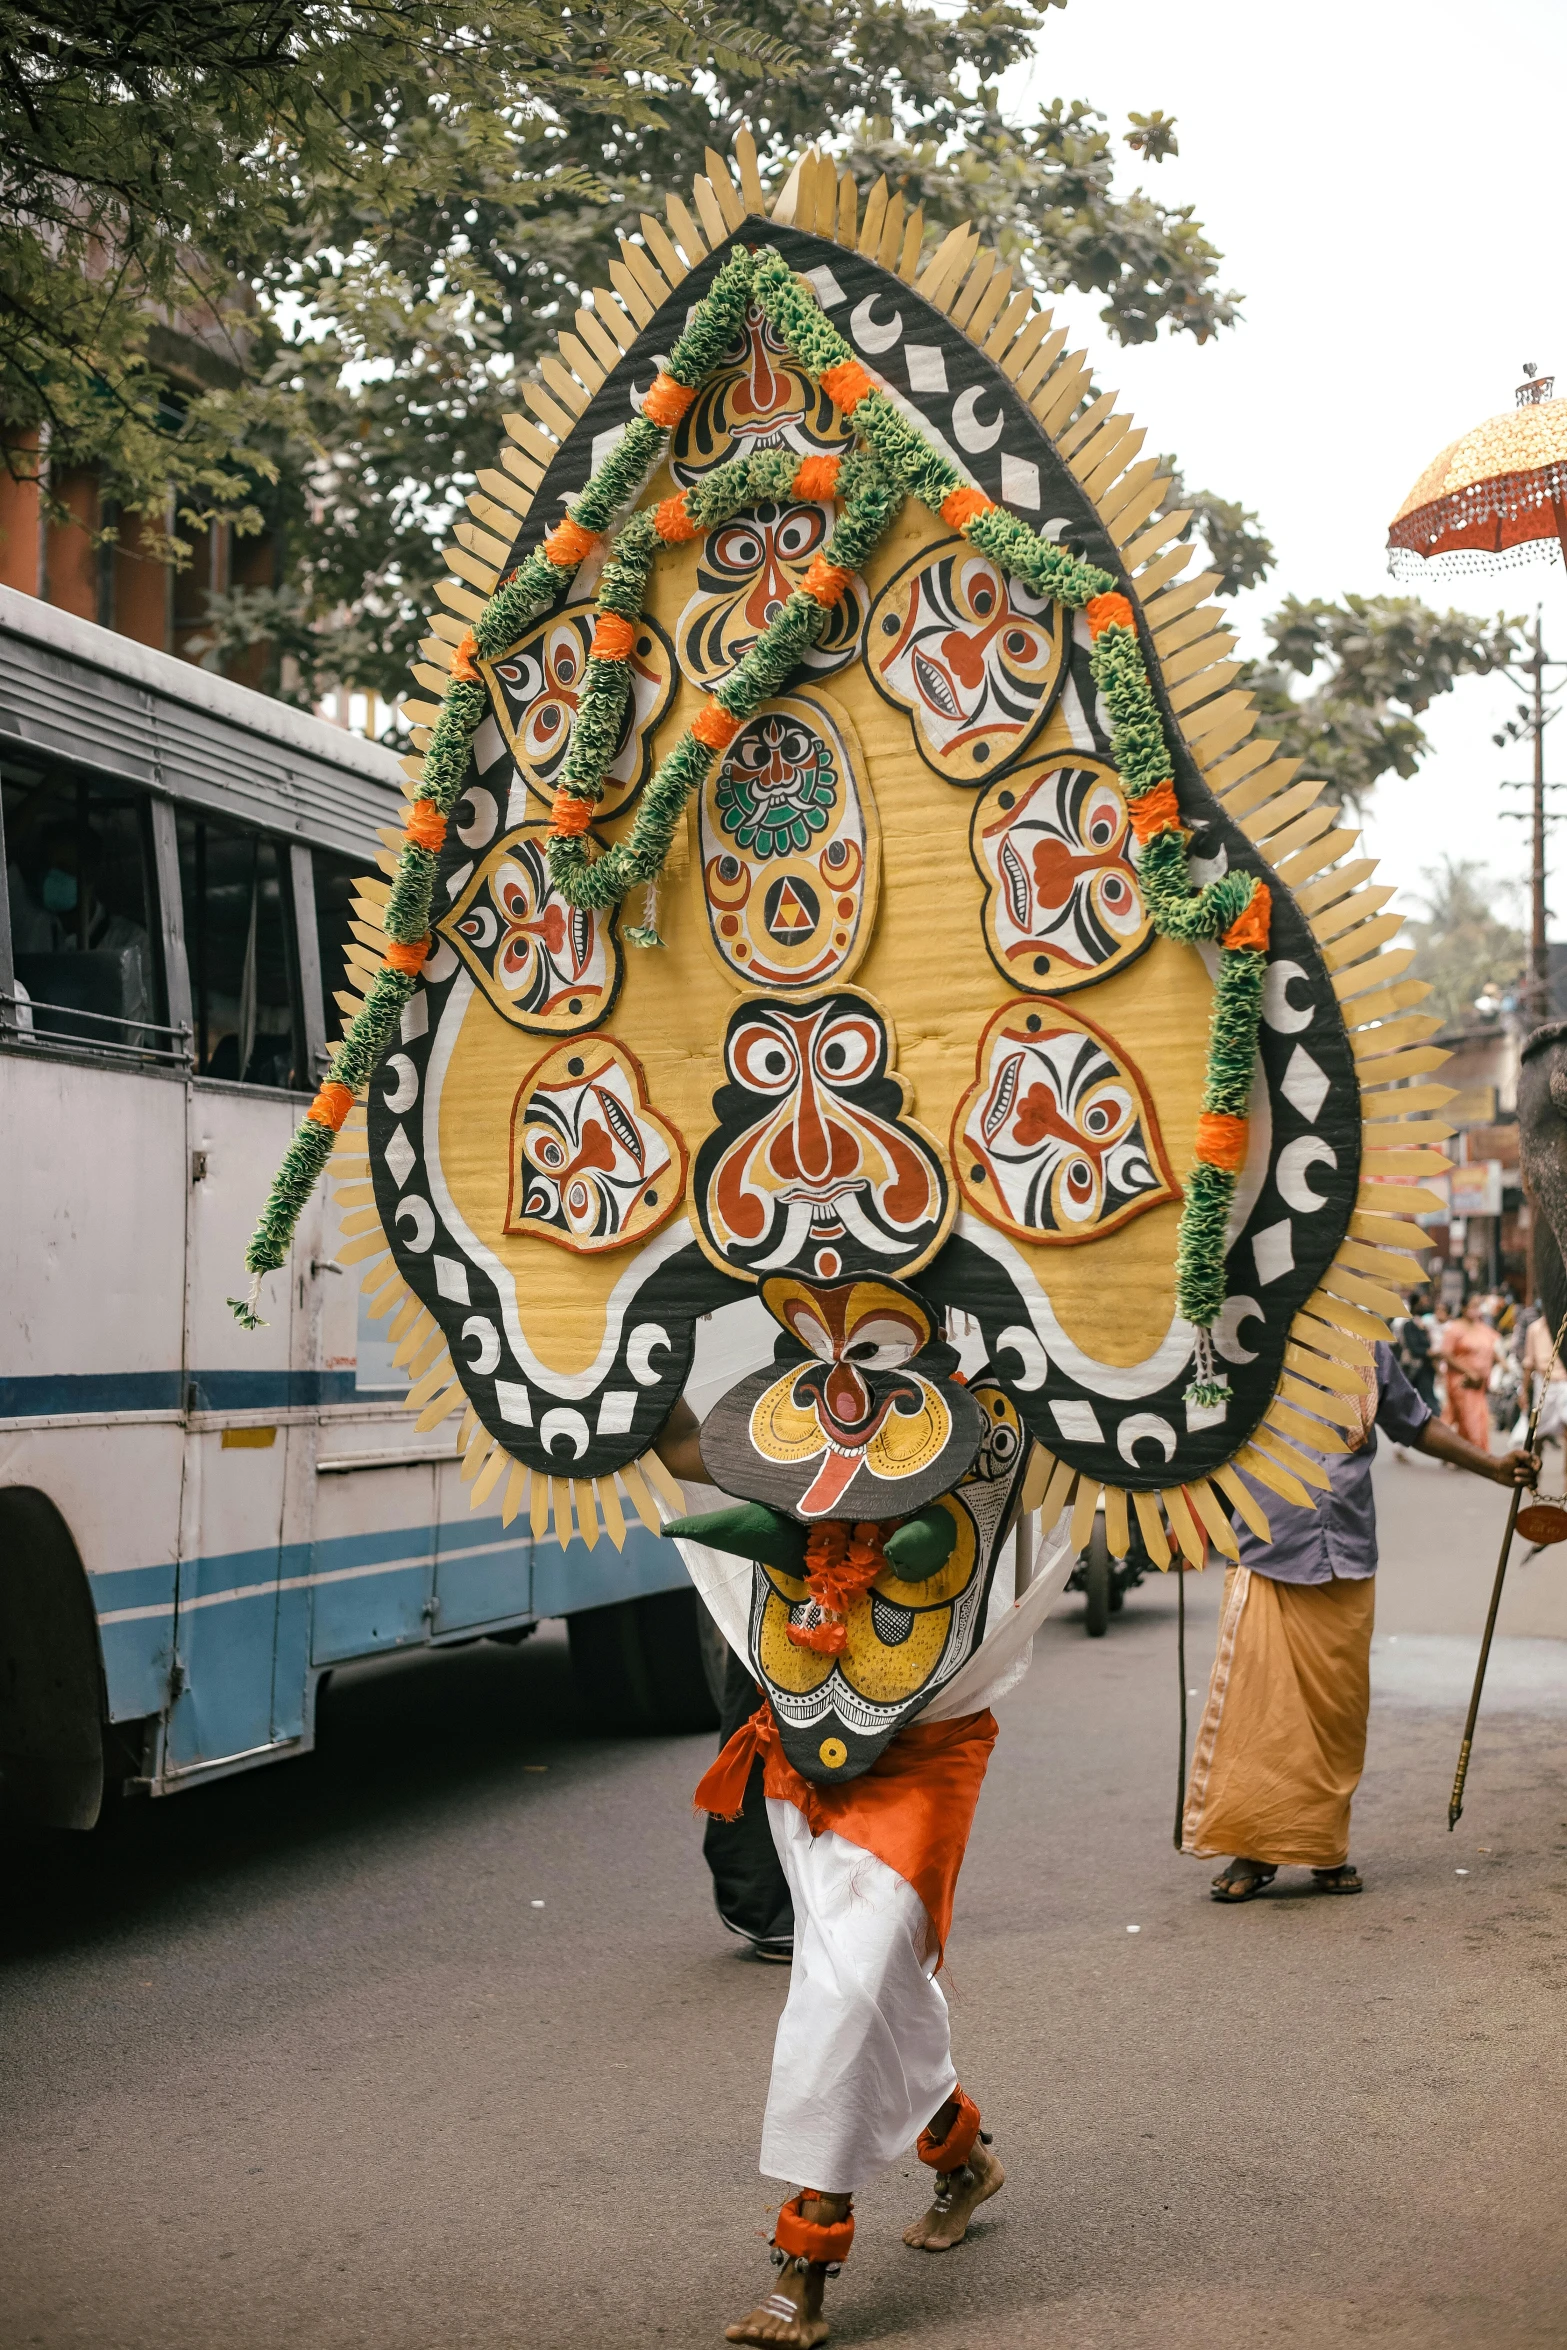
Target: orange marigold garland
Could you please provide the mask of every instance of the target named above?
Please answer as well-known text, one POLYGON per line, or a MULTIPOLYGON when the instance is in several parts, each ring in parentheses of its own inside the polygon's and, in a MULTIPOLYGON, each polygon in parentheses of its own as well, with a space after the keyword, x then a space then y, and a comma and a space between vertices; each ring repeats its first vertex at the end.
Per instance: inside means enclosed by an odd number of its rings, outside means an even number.
POLYGON ((789 1623, 786 1634, 792 1644, 826 1656, 842 1653, 847 1641, 846 1615, 850 1601, 872 1584, 886 1564, 883 1545, 900 1520, 885 1523, 822 1521, 810 1527, 805 1548, 806 1588, 820 1613, 803 1624, 789 1623))

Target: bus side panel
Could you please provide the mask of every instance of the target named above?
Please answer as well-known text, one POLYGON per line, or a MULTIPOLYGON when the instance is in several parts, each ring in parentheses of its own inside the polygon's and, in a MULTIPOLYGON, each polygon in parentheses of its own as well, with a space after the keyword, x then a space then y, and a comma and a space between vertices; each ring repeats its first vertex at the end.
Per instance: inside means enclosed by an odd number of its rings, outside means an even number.
POLYGON ((311 1656, 316 1666, 422 1642, 429 1637, 436 1533, 434 1469, 429 1463, 368 1468, 317 1476, 315 1539, 311 1565, 312 1605, 311 1656))
MULTIPOLYGON (((87 1068, 7 1053, 0 1058, 0 1298, 3 1302, 0 1417, 181 1409, 181 1327, 187 1190, 184 1086, 174 1079, 117 1069, 87 1068)), ((133 1549, 152 1556, 143 1540, 133 1549)))
POLYGON ((564 1549, 553 1536, 536 1547, 533 1564, 533 1610, 540 1617, 561 1615, 690 1585, 677 1545, 633 1521, 628 1528, 624 1549, 618 1552, 602 1530, 591 1550, 578 1533, 564 1549))
POLYGON ((471 1506, 472 1485, 463 1482, 456 1456, 438 1468, 439 1527, 435 1582, 435 1630, 441 1637, 463 1628, 523 1617, 531 1611, 533 1545, 529 1517, 520 1515, 509 1529, 502 1526, 499 1510, 504 1497, 507 1471, 479 1514, 471 1506))

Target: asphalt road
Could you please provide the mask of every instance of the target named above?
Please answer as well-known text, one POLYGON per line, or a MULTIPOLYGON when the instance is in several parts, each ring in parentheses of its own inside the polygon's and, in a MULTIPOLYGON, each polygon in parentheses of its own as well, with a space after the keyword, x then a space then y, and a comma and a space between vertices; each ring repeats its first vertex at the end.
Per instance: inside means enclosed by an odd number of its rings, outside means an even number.
MULTIPOLYGON (((343 1674, 329 1696, 317 1755, 159 1805, 135 1807, 114 1835, 10 1854, 1 1939, 0 2350, 597 2350, 712 2343, 768 2278, 764 2245, 778 2193, 754 2170, 761 2101, 785 1975, 743 1958, 713 1919, 689 1799, 709 1742, 603 1743, 578 1728, 563 1640, 551 1631, 517 1652, 487 1646, 343 1674)), ((1369 1890, 1354 1902, 1311 1896, 1300 1877, 1239 1910, 1206 1900, 1207 1866, 1174 1855, 1175 1591, 1165 1578, 1134 1594, 1104 1642, 1087 1643, 1073 1599, 1040 1637, 1030 1679, 1010 1698, 963 1879, 949 1969, 959 2067, 996 2127, 1010 2182, 968 2245, 940 2260, 907 2252, 896 2235, 921 2198, 912 2160, 860 2198, 857 2249, 831 2299, 835 2342, 912 2350, 1229 2350, 1261 2343, 1506 2350, 1567 2339, 1567 2259, 1560 2194, 1567 1958, 1567 1548, 1517 1576, 1459 1833, 1444 1831, 1458 1729, 1505 1496, 1427 1463, 1380 1467, 1384 1537, 1372 1744, 1354 1844, 1369 1890)), ((1190 1577, 1191 1686, 1204 1682, 1220 1585, 1190 1577)))

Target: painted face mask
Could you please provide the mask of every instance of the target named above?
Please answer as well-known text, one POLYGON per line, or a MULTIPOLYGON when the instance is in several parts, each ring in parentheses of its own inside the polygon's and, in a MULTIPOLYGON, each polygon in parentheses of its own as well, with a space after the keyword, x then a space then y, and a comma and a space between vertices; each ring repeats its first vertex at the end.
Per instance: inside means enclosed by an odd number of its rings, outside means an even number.
POLYGON ((954 1121, 953 1156, 966 1201, 988 1221, 1022 1241, 1073 1242, 1098 1238, 1146 1209, 1179 1197, 1141 1076, 1091 1024, 1054 1006, 1008 1006, 989 1023, 979 1050, 977 1083, 960 1103, 954 1121))
POLYGON ((803 1775, 820 1784, 857 1776, 960 1668, 977 1644, 994 1567, 1020 1489, 1027 1447, 1014 1407, 983 1374, 971 1387, 953 1380, 956 1354, 940 1340, 925 1302, 900 1285, 866 1280, 826 1291, 788 1278, 763 1283, 763 1300, 786 1332, 776 1364, 732 1389, 705 1422, 702 1441, 729 1489, 814 1524, 802 1574, 754 1566, 750 1631, 753 1664, 765 1684, 788 1758, 803 1775), (888 1533, 921 1509, 948 1522, 951 1544, 936 1572, 916 1580, 876 1556, 888 1533), (818 1639, 825 1612, 835 1637, 818 1639))
POLYGON ((1055 994, 1091 984, 1125 965, 1147 945, 1153 930, 1130 854, 1130 822, 1120 784, 1109 764, 1079 755, 1020 771, 988 789, 975 808, 970 840, 973 861, 987 887, 983 930, 992 961, 1011 984, 1034 992, 1055 994))
MULTIPOLYGON (((695 591, 680 614, 676 634, 678 662, 686 678, 708 690, 720 683, 763 634, 803 580, 813 558, 825 547, 832 524, 832 507, 825 505, 764 503, 708 532, 698 559, 695 591)), ((826 626, 801 663, 806 674, 820 676, 840 668, 854 656, 865 620, 864 589, 857 581, 831 610, 826 626)))
POLYGON ((853 440, 850 428, 827 394, 817 387, 758 308, 752 305, 736 338, 673 436, 670 452, 671 477, 682 487, 698 481, 716 465, 741 458, 760 448, 788 446, 808 455, 844 453, 853 440))
POLYGON ((990 559, 954 539, 914 559, 890 580, 873 607, 867 634, 867 657, 873 682, 887 700, 913 718, 917 748, 927 764, 954 783, 985 781, 1019 756, 1043 727, 1054 701, 1064 662, 1066 639, 1059 608, 1012 580, 990 559))
POLYGON ((937 1145, 902 1113, 904 1089, 886 1073, 891 1056, 885 1018, 868 999, 846 990, 798 1006, 757 997, 731 1015, 726 1041, 727 1085, 713 1098, 718 1124, 698 1152, 694 1176, 702 1243, 724 1270, 753 1277, 787 1269, 822 1283, 857 1273, 898 1274, 918 1268, 940 1243, 952 1213, 949 1187, 937 1145))

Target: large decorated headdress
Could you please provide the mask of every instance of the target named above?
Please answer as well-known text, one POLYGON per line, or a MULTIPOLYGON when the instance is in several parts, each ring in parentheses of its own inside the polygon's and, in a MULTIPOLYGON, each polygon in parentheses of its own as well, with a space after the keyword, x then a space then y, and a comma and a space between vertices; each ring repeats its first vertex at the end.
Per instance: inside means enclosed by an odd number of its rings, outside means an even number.
POLYGON ((963 228, 922 261, 921 220, 880 182, 867 201, 813 153, 769 206, 744 136, 735 180, 719 161, 633 241, 548 359, 456 539, 420 663, 407 822, 361 885, 348 1028, 321 1096, 297 1134, 248 1260, 258 1274, 285 1261, 294 1215, 335 1145, 347 1244, 412 1373, 422 1428, 456 1415, 472 1490, 561 1533, 623 1535, 626 1503, 657 1523, 644 1478, 670 1483, 649 1450, 688 1380, 697 1323, 794 1282, 819 1297, 879 1282, 916 1299, 938 1335, 954 1312, 978 1319, 997 1406, 1035 1441, 1023 1498, 1084 1537, 1102 1495, 1112 1550, 1125 1553, 1132 1515, 1156 1561, 1235 1549, 1229 1508, 1265 1536, 1264 1494, 1308 1500, 1411 1268, 1443 1089, 1419 1082, 1441 1060, 1368 859, 1254 724, 1209 574, 1192 579, 1156 461, 1025 287, 963 228))

